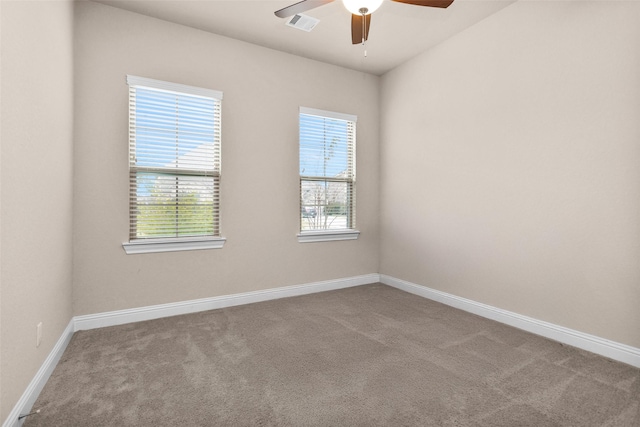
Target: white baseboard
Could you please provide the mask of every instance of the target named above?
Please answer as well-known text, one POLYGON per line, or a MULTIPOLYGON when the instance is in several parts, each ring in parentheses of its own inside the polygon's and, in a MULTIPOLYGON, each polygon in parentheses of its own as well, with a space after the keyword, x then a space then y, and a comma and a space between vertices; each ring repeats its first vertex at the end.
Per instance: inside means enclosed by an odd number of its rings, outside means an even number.
POLYGON ((385 275, 380 275, 380 281, 385 284, 410 293, 417 295, 493 320, 566 344, 631 365, 640 368, 640 349, 560 326, 525 316, 443 292, 385 275))
POLYGON ((69 343, 74 332, 78 331, 123 324, 166 317, 234 306, 282 298, 290 297, 345 288, 379 282, 380 277, 377 273, 352 277, 284 287, 202 299, 123 310, 73 317, 69 324, 43 364, 1 427, 18 427, 23 423, 17 420, 19 416, 32 410, 34 404, 69 343))
POLYGON ((442 303, 490 319, 625 363, 640 368, 640 349, 632 347, 504 310, 385 275, 375 273, 360 276, 237 294, 102 313, 73 317, 47 358, 1 427, 17 427, 21 425, 17 418, 22 414, 29 412, 61 357, 75 331, 104 327, 234 306, 339 289, 380 282, 398 289, 442 303))
POLYGON ((276 299, 296 296, 374 283, 379 282, 379 274, 370 274, 365 275, 292 286, 215 297, 130 309, 74 317, 75 331, 111 326, 160 318, 229 307, 276 299))
POLYGON ((72 319, 67 326, 49 354, 24 392, 3 424, 3 427, 17 427, 23 423, 18 419, 20 415, 28 413, 33 406, 36 400, 52 373, 70 341, 74 332, 74 323, 72 319))

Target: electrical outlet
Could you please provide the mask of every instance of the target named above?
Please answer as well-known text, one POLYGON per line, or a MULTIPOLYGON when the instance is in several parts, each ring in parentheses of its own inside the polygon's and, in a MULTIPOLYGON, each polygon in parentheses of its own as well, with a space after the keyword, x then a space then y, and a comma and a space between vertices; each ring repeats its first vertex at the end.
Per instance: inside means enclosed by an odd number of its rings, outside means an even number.
POLYGON ((37 329, 36 343, 36 347, 39 347, 41 343, 42 339, 42 326, 43 326, 42 322, 39 322, 37 325, 36 329, 37 329))

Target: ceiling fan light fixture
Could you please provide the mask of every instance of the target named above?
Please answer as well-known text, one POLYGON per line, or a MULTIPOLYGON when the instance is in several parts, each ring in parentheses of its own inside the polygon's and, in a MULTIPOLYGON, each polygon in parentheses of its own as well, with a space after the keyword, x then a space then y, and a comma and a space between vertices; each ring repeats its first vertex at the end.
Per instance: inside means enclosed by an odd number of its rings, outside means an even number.
POLYGON ((372 13, 379 8, 383 1, 384 0, 342 0, 344 5, 347 10, 353 14, 358 15, 368 15, 372 13))

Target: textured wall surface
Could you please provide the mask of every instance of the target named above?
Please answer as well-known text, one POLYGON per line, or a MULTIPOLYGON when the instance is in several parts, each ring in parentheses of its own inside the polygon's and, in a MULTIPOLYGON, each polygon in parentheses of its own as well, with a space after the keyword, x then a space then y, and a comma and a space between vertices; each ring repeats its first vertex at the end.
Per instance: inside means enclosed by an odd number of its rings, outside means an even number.
POLYGON ((381 273, 629 345, 640 347, 640 262, 640 120, 640 3, 634 2, 517 2, 384 76, 381 91, 381 273))
POLYGON ((73 102, 73 3, 64 1, 48 2, 24 2, 2 1, 1 11, 1 139, 1 192, 2 202, 0 239, 2 247, 1 272, 1 306, 0 421, 4 421, 71 319, 72 256, 73 102), (43 323, 42 344, 36 348, 36 324, 43 323))
POLYGON ((194 299, 366 274, 378 271, 378 113, 379 77, 328 65, 105 6, 82 2, 77 5, 75 58, 76 72, 74 250, 74 314, 78 315, 194 299), (223 249, 139 255, 125 255, 121 244, 128 239, 128 90, 124 77, 129 74, 223 91, 222 112, 222 235, 228 239, 223 249), (298 108, 302 106, 357 115, 357 227, 362 233, 357 241, 299 244, 296 238, 299 225, 298 135, 298 108))

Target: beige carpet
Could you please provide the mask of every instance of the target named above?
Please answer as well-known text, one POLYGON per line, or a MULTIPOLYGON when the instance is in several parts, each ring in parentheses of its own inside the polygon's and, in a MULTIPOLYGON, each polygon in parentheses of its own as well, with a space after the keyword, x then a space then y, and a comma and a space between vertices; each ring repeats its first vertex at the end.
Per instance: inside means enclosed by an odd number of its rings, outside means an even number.
POLYGON ((35 405, 42 413, 29 417, 24 426, 501 426, 640 426, 640 370, 418 297, 380 284, 375 284, 311 295, 76 333, 35 405))

